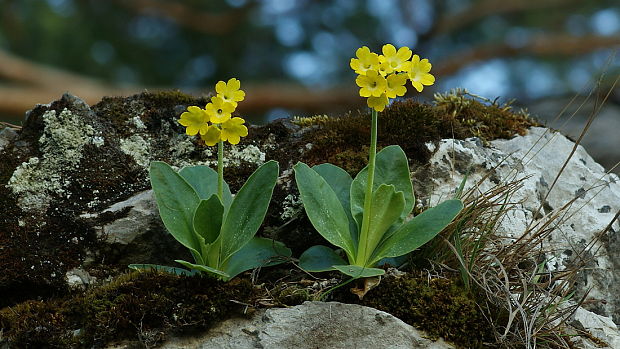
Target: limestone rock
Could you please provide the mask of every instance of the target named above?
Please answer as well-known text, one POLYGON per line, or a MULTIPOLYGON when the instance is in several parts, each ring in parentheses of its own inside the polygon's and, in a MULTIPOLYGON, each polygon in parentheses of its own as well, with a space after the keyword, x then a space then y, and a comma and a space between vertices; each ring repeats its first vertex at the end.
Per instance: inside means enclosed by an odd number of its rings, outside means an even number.
POLYGON ((272 349, 359 348, 389 348, 394 349, 417 348, 455 348, 441 340, 433 341, 425 338, 423 333, 389 314, 372 308, 356 305, 333 302, 306 302, 302 305, 289 308, 280 308, 257 311, 250 319, 232 319, 222 322, 203 336, 188 338, 174 338, 162 344, 160 348, 171 349, 207 349, 268 348, 272 349))
MULTIPOLYGON (((202 105, 206 101, 175 92, 165 92, 158 94, 144 94, 126 98, 107 98, 92 107, 70 93, 49 104, 37 106, 29 112, 21 130, 4 129, 0 135, 0 244, 0 265, 11 267, 0 278, 0 292, 15 295, 16 299, 28 299, 32 293, 67 289, 65 272, 77 267, 83 267, 84 262, 104 264, 154 263, 169 264, 175 259, 192 258, 163 228, 150 192, 147 169, 151 160, 167 161, 178 168, 187 165, 215 163, 215 154, 185 135, 176 119, 188 105, 202 105)), ((235 167, 235 173, 244 178, 265 160, 266 151, 280 151, 271 145, 278 140, 266 126, 265 132, 253 132, 257 139, 246 139, 237 146, 228 148, 228 167, 235 167)), ((230 182, 232 188, 238 190, 240 182, 230 182)))
POLYGON ((7 127, 0 130, 0 151, 16 138, 17 138, 18 134, 17 131, 9 127, 7 127))
POLYGON ((587 308, 599 314, 612 317, 616 323, 620 321, 620 241, 620 222, 611 220, 620 209, 620 180, 616 174, 606 174, 602 167, 593 160, 581 145, 575 148, 575 152, 555 186, 551 187, 557 175, 574 147, 574 143, 562 135, 545 128, 530 128, 528 135, 507 140, 497 140, 490 142, 490 147, 481 147, 477 139, 455 140, 442 140, 431 159, 431 167, 414 170, 414 183, 418 197, 431 199, 430 205, 452 196, 466 174, 469 173, 466 188, 472 186, 491 170, 489 179, 480 184, 480 190, 484 191, 499 183, 523 178, 523 185, 510 200, 519 204, 507 215, 507 219, 501 223, 499 231, 510 237, 518 237, 525 233, 529 225, 542 222, 570 201, 576 198, 573 204, 567 209, 565 219, 558 224, 543 248, 551 250, 547 265, 550 270, 561 270, 591 241, 596 240, 592 251, 600 249, 583 275, 583 279, 577 287, 583 292, 591 288, 587 308), (611 230, 603 236, 597 235, 611 223, 611 230))
POLYGON ((573 320, 571 324, 577 328, 587 331, 595 337, 603 341, 605 343, 593 343, 582 338, 582 344, 584 348, 600 348, 605 345, 609 348, 620 348, 620 332, 618 328, 611 318, 596 314, 579 307, 573 316, 573 320))

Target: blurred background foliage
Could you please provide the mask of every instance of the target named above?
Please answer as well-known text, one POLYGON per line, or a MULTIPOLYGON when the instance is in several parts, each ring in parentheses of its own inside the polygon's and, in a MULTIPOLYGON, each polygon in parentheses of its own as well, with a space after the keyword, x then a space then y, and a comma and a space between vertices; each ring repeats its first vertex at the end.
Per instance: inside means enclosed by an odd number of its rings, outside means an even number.
POLYGON ((106 95, 126 95, 146 90, 177 88, 189 93, 202 94, 212 90, 216 81, 238 77, 249 97, 239 111, 263 120, 292 115, 333 114, 362 107, 365 101, 356 95, 355 76, 347 64, 357 48, 365 44, 377 52, 384 42, 410 47, 418 54, 431 60, 438 84, 425 90, 422 99, 451 88, 462 87, 484 97, 518 98, 524 105, 542 98, 586 92, 586 84, 606 70, 605 84, 610 85, 620 69, 614 53, 620 42, 620 3, 614 0, 208 0, 0 0, 0 120, 19 123, 25 111, 37 103, 48 103, 67 90, 93 104, 106 95))

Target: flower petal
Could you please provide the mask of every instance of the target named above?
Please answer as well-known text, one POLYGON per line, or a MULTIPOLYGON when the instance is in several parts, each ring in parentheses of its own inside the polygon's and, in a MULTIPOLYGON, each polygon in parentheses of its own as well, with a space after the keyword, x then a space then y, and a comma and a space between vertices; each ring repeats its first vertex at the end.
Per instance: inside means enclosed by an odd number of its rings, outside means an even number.
POLYGON ((419 92, 422 92, 423 88, 423 86, 420 82, 416 81, 412 81, 412 84, 415 89, 419 92))
POLYGON ((240 89, 240 82, 239 80, 235 78, 230 78, 227 85, 230 90, 235 91, 240 89))
POLYGON ((221 132, 220 129, 215 126, 210 126, 205 134, 201 134, 201 139, 203 139, 208 146, 212 146, 216 144, 220 141, 221 132))
POLYGON ((412 55, 412 50, 405 46, 400 48, 399 48, 396 54, 399 60, 404 61, 406 61, 410 59, 412 55))
POLYGON ((382 48, 382 53, 387 57, 395 55, 397 51, 393 44, 384 44, 382 48))
POLYGON ((216 85, 215 86, 216 93, 221 94, 225 94, 227 89, 227 86, 225 82, 223 81, 218 81, 216 85))
POLYGON ((419 80, 419 81, 421 84, 429 86, 434 84, 435 80, 435 78, 433 75, 426 73, 427 74, 423 74, 419 80))
POLYGON ((245 97, 245 92, 242 90, 238 90, 233 93, 233 100, 237 102, 243 101, 245 97))

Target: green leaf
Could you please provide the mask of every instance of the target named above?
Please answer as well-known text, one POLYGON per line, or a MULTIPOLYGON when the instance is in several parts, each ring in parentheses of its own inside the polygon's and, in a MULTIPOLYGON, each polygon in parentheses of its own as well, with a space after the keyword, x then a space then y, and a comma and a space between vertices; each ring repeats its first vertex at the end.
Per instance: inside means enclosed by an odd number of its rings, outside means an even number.
POLYGON ((221 245, 221 262, 224 263, 236 252, 252 239, 260 227, 266 214, 271 198, 273 190, 277 180, 279 169, 278 163, 272 160, 262 165, 251 175, 235 197, 227 213, 226 213, 219 237, 221 245))
MULTIPOLYGON (((370 221, 367 242, 367 249, 368 253, 365 261, 366 263, 375 249, 382 239, 384 235, 388 230, 399 218, 405 204, 404 196, 402 192, 395 192, 395 188, 393 185, 381 184, 373 194, 370 212, 364 213, 370 215, 370 221)), ((364 243, 362 240, 360 243, 364 243)))
POLYGON ((335 192, 325 180, 316 172, 303 163, 299 162, 294 167, 296 181, 305 210, 309 219, 317 231, 327 240, 334 245, 342 248, 350 259, 354 257, 355 250, 349 229, 349 222, 345 210, 342 206, 335 192))
POLYGON ((179 263, 190 269, 196 270, 209 273, 214 274, 226 280, 230 279, 230 276, 226 273, 222 271, 209 267, 205 265, 198 264, 194 264, 186 261, 180 260, 175 260, 175 262, 179 263))
POLYGON ((198 273, 195 271, 190 271, 185 269, 167 266, 152 264, 129 264, 128 268, 139 271, 161 271, 176 275, 192 276, 198 273))
POLYGON ((291 257, 291 250, 286 247, 283 243, 266 238, 254 237, 242 248, 231 256, 223 269, 232 278, 245 271, 260 267, 277 265, 286 261, 285 257, 291 257))
MULTIPOLYGON (((216 171, 207 166, 201 165, 196 166, 191 166, 182 168, 179 173, 194 189, 202 200, 208 200, 213 194, 217 194, 217 188, 218 176, 216 171)), ((222 203, 226 209, 232 204, 232 195, 228 185, 225 181, 223 184, 223 194, 222 203)))
POLYGON ((372 259, 373 264, 383 258, 388 257, 395 257, 404 255, 420 247, 432 239, 451 223, 463 208, 463 203, 459 200, 454 199, 445 201, 435 207, 428 209, 400 227, 382 243, 380 245, 375 252, 372 259))
POLYGON ((334 265, 342 265, 347 263, 334 251, 328 247, 320 245, 309 247, 299 258, 299 267, 308 272, 319 272, 335 270, 334 265))
POLYGON ((174 238, 190 250, 196 259, 200 256, 201 246, 200 237, 194 232, 193 223, 194 213, 200 202, 200 199, 192 187, 175 171, 170 166, 164 162, 155 161, 150 164, 149 175, 161 218, 165 226, 174 238))
POLYGON ((408 255, 402 255, 404 256, 392 257, 384 258, 378 261, 378 262, 374 265, 379 267, 388 265, 389 266, 395 267, 399 267, 406 263, 408 259, 408 255))
POLYGON ((335 265, 334 268, 339 271, 345 274, 354 278, 364 278, 377 276, 385 274, 385 272, 383 269, 364 267, 353 265, 335 265))
POLYGON ((201 200, 200 203, 196 209, 193 220, 194 228, 196 233, 204 238, 206 244, 211 244, 216 240, 220 233, 223 217, 224 209, 218 197, 214 194, 207 200, 201 200))
POLYGON ((353 180, 349 173, 337 166, 327 163, 314 166, 311 168, 318 173, 329 185, 335 193, 344 209, 349 221, 349 228, 353 242, 353 246, 357 247, 358 235, 357 226, 350 211, 350 188, 353 180))
MULTIPOLYGON (((399 216, 403 221, 411 212, 415 203, 415 199, 409 171, 408 160, 403 150, 399 146, 394 145, 383 148, 376 156, 375 171, 375 175, 373 183, 373 192, 382 184, 394 185, 396 192, 403 192, 405 204, 403 209, 399 216)), ((368 166, 360 171, 351 184, 351 212, 359 227, 361 227, 362 223, 365 195, 368 173, 368 166)))

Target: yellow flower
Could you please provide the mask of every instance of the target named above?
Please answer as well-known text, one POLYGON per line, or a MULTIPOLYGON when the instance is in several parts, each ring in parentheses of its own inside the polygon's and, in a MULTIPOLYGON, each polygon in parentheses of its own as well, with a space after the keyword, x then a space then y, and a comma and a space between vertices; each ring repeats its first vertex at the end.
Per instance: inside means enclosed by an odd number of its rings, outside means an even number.
POLYGON ((220 141, 221 135, 221 130, 217 127, 218 126, 213 125, 209 126, 205 133, 200 135, 201 139, 205 142, 206 145, 211 146, 215 145, 216 144, 220 141))
POLYGON ((237 78, 232 78, 228 80, 228 83, 220 81, 216 84, 215 88, 218 97, 222 98, 224 102, 228 102, 232 104, 236 109, 237 105, 237 102, 243 101, 245 96, 245 92, 240 89, 240 82, 237 78))
POLYGON ((367 99, 367 105, 371 108, 375 109, 378 112, 382 112, 385 108, 388 105, 389 101, 386 95, 387 94, 382 94, 382 95, 378 97, 374 97, 372 96, 367 99))
POLYGON ((356 51, 356 58, 352 58, 350 62, 350 67, 358 74, 362 75, 366 75, 366 72, 370 70, 377 70, 379 65, 379 58, 377 54, 370 51, 368 47, 364 46, 356 51))
POLYGON ((240 137, 244 137, 248 135, 248 131, 247 127, 242 124, 246 121, 239 117, 235 117, 223 123, 222 122, 221 138, 223 141, 227 141, 231 144, 238 144, 240 140, 240 137))
POLYGON ((412 51, 407 47, 402 47, 397 50, 392 44, 385 44, 382 48, 383 55, 379 56, 381 63, 385 63, 391 67, 392 71, 405 71, 407 67, 407 62, 412 55, 412 51))
POLYGON ((386 94, 387 98, 395 98, 398 96, 403 96, 406 92, 406 87, 404 86, 406 83, 408 78, 407 74, 398 74, 394 73, 389 75, 386 80, 387 81, 386 90, 386 94))
POLYGON ((186 109, 189 111, 182 113, 178 122, 182 125, 186 127, 186 134, 192 136, 196 135, 199 131, 202 135, 207 132, 209 117, 204 110, 196 106, 190 106, 186 109))
POLYGON ((235 108, 231 103, 224 101, 220 96, 215 96, 211 98, 211 102, 207 104, 205 110, 210 119, 212 123, 220 124, 230 119, 231 115, 235 108))
POLYGON ((356 84, 361 88, 359 92, 360 96, 364 97, 368 97, 372 96, 377 97, 381 96, 385 91, 387 83, 385 78, 378 73, 377 71, 373 70, 368 70, 365 75, 359 75, 356 79, 356 84))
POLYGON ((413 86, 418 92, 422 92, 424 86, 429 86, 434 84, 435 80, 434 76, 429 73, 432 67, 431 63, 426 59, 419 60, 421 59, 418 55, 414 55, 409 65, 408 74, 413 86))
POLYGON ((385 76, 394 72, 394 69, 390 66, 388 62, 384 62, 379 64, 378 69, 379 74, 385 77, 385 76))

